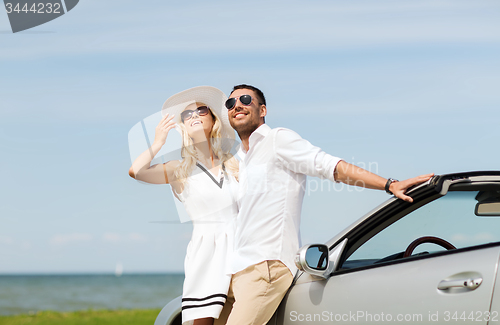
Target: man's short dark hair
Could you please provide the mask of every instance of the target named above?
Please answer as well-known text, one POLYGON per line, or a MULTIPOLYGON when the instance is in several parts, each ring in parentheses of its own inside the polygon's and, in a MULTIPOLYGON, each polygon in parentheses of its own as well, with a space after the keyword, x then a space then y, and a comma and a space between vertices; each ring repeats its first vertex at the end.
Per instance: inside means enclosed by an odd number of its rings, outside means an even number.
POLYGON ((241 89, 247 89, 251 90, 255 92, 258 98, 257 99, 259 103, 259 105, 266 105, 266 102, 265 97, 262 91, 259 89, 253 86, 245 84, 241 84, 233 87, 233 91, 232 89, 231 94, 236 90, 241 89))

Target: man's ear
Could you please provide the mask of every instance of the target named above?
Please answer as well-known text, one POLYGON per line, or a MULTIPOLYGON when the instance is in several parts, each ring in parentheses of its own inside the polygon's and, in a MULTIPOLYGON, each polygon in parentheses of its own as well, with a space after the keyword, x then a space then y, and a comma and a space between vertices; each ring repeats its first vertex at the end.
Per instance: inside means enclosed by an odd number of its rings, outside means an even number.
POLYGON ((267 109, 265 105, 261 105, 260 108, 260 117, 265 117, 267 114, 267 109))

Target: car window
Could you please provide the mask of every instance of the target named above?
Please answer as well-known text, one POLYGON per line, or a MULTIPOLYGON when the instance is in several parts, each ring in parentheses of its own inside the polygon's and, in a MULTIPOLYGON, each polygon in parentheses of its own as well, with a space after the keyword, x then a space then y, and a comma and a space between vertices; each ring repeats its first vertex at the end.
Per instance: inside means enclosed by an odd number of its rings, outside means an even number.
MULTIPOLYGON (((343 263, 342 268, 345 269, 359 267, 402 258, 402 254, 411 242, 420 237, 429 236, 437 237, 446 240, 457 248, 464 248, 494 242, 500 242, 500 217, 479 217, 475 215, 475 207, 478 202, 476 198, 478 191, 458 191, 452 192, 415 210, 381 231, 363 244, 343 263)), ((431 254, 447 250, 435 244, 425 243, 417 246, 412 255, 421 254, 431 254)))

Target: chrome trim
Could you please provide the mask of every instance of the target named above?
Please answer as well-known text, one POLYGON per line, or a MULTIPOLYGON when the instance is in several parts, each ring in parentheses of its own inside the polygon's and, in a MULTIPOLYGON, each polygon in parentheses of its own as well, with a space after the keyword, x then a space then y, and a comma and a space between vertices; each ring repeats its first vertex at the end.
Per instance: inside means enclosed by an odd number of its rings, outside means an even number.
POLYGON ((454 280, 444 280, 439 283, 438 288, 440 290, 447 290, 453 288, 467 288, 471 290, 474 290, 481 285, 483 279, 479 277, 479 278, 462 279, 454 280))

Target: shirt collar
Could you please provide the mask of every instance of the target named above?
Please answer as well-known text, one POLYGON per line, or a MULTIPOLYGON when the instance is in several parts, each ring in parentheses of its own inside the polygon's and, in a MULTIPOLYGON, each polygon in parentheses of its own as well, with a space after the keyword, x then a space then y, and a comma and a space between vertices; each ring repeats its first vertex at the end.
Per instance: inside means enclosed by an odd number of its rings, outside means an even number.
MULTIPOLYGON (((271 128, 266 124, 262 124, 262 125, 258 127, 255 131, 253 131, 249 138, 249 146, 250 150, 252 148, 259 142, 268 135, 271 130, 271 128)), ((242 145, 240 144, 239 152, 242 157, 246 155, 247 153, 244 149, 242 145)))

